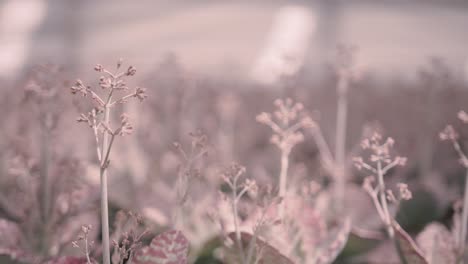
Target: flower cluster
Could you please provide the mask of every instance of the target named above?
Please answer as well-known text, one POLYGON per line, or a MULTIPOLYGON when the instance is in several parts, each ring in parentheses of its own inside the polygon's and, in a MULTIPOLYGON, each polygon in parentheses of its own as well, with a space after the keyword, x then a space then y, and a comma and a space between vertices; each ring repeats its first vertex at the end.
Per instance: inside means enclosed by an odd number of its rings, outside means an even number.
POLYGON ((273 102, 278 109, 272 113, 263 112, 256 117, 256 120, 260 123, 267 125, 272 129, 274 133, 270 141, 283 151, 289 153, 294 146, 304 140, 304 135, 299 130, 303 128, 312 127, 316 126, 316 123, 309 117, 303 113, 303 105, 300 103, 294 103, 292 99, 288 98, 286 100, 278 99, 273 102))
POLYGON ((96 131, 105 131, 112 135, 126 135, 131 133, 133 129, 129 122, 128 116, 124 114, 121 117, 121 126, 114 130, 110 128, 110 124, 106 123, 101 120, 106 108, 110 108, 117 104, 125 103, 131 98, 136 98, 141 102, 147 98, 146 89, 144 88, 137 87, 133 92, 122 95, 118 99, 114 99, 118 92, 126 92, 130 89, 126 83, 125 77, 132 76, 136 74, 136 67, 130 66, 126 71, 118 72, 122 65, 122 61, 117 62, 117 73, 112 73, 99 64, 94 67, 95 71, 106 74, 99 78, 99 87, 103 90, 107 90, 107 97, 102 97, 89 86, 86 86, 81 80, 77 80, 74 86, 71 87, 72 94, 78 94, 84 97, 90 97, 94 103, 94 106, 92 110, 86 114, 81 114, 77 119, 78 122, 85 122, 96 131))
POLYGON ((89 237, 89 234, 92 229, 92 225, 83 225, 81 228, 81 234, 79 234, 77 240, 73 241, 72 242, 72 246, 75 248, 82 248, 83 252, 83 253, 86 257, 87 261, 87 264, 91 264, 95 262, 90 258, 91 247, 92 248, 94 244, 94 241, 88 241, 89 237), (83 245, 83 249, 80 245, 81 241, 83 245))
POLYGON ((398 199, 395 195, 392 190, 386 188, 384 177, 389 170, 396 166, 404 166, 406 163, 406 158, 392 155, 391 150, 395 142, 392 138, 387 138, 384 142, 381 134, 374 132, 371 137, 362 141, 361 146, 364 150, 370 150, 371 154, 368 163, 361 157, 354 158, 354 162, 357 169, 366 169, 377 176, 372 175, 365 178, 363 182, 363 189, 368 193, 372 200, 379 216, 382 221, 386 226, 387 232, 390 238, 394 238, 395 230, 392 224, 394 220, 389 211, 388 202, 396 203, 398 204, 403 200, 408 200, 412 198, 412 194, 408 188, 408 185, 404 183, 397 184, 399 192, 398 199), (377 180, 377 183, 373 183, 377 180))
POLYGON ((246 169, 246 168, 236 163, 232 163, 232 164, 224 169, 221 176, 223 180, 232 190, 236 190, 238 186, 243 188, 241 192, 242 194, 246 192, 250 189, 252 188, 256 188, 256 186, 255 181, 249 180, 247 180, 242 184, 239 183, 240 177, 245 173, 246 169))
POLYGON ((387 200, 393 203, 398 203, 402 201, 402 200, 407 201, 411 199, 412 199, 412 193, 409 189, 407 184, 405 183, 398 183, 397 186, 399 193, 398 197, 396 197, 392 190, 387 190, 386 192, 387 196, 387 200))
MULTIPOLYGON (((375 164, 382 169, 382 173, 385 174, 387 171, 396 166, 403 166, 407 163, 407 158, 399 156, 392 157, 391 153, 391 149, 394 144, 394 140, 389 137, 382 144, 382 137, 379 133, 375 132, 369 139, 364 139, 361 143, 361 148, 364 150, 370 150, 371 154, 369 160, 370 162, 375 164)), ((355 157, 353 160, 356 168, 360 170, 364 168, 374 173, 377 173, 378 169, 369 163, 365 162, 362 157, 355 157)))
MULTIPOLYGON (((468 159, 461 146, 459 142, 458 143, 459 137, 459 135, 452 125, 447 125, 444 129, 444 130, 439 133, 439 138, 443 141, 450 141, 452 144, 459 157, 459 160, 462 165, 466 168, 468 168, 468 159)), ((460 119, 464 124, 468 124, 468 115, 467 113, 463 111, 459 111, 457 116, 458 116, 459 121, 460 119)))
MULTIPOLYGON (((81 80, 77 80, 74 86, 71 87, 72 94, 79 94, 85 97, 91 98, 94 105, 91 111, 86 114, 81 114, 77 121, 85 123, 92 128, 95 137, 97 157, 100 164, 101 194, 101 217, 102 235, 103 263, 110 264, 110 246, 108 220, 107 173, 107 169, 110 163, 110 155, 114 140, 116 136, 124 136, 132 133, 133 127, 129 121, 129 117, 124 113, 120 115, 120 125, 114 129, 111 124, 113 107, 118 104, 126 103, 130 98, 136 98, 142 101, 147 97, 144 88, 137 88, 132 92, 128 92, 129 88, 126 83, 126 77, 132 76, 136 74, 136 67, 130 66, 127 70, 121 71, 122 59, 117 62, 116 72, 111 72, 99 64, 94 67, 94 71, 105 74, 99 78, 99 85, 101 92, 94 91, 90 86, 86 86, 81 80), (99 96, 98 93, 104 93, 103 97, 99 96)), ((124 257, 128 254, 128 245, 124 245, 119 254, 124 257)))

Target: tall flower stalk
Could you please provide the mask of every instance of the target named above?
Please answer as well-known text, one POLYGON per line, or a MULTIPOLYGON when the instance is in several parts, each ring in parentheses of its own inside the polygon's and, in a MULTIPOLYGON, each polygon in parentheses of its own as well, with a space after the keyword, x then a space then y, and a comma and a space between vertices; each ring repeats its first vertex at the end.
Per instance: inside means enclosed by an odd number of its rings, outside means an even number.
POLYGON ((335 204, 337 211, 343 210, 344 196, 347 175, 346 174, 346 141, 347 129, 348 107, 348 92, 351 79, 355 76, 355 48, 351 46, 342 46, 338 48, 336 72, 338 76, 338 81, 336 89, 337 91, 337 106, 336 123, 335 146, 335 163, 336 168, 334 173, 336 188, 336 200, 335 204))
POLYGON ((223 180, 230 188, 232 193, 230 199, 231 206, 234 223, 235 240, 238 251, 240 255, 240 259, 242 264, 248 264, 252 262, 250 261, 252 253, 249 248, 248 253, 249 254, 245 254, 244 248, 241 235, 239 219, 239 214, 238 205, 241 198, 248 192, 256 192, 258 188, 254 180, 246 179, 241 183, 241 177, 246 171, 245 167, 239 165, 234 163, 225 170, 222 175, 223 180))
MULTIPOLYGON (((366 161, 361 157, 354 158, 355 166, 359 169, 363 169, 373 174, 365 178, 363 185, 364 190, 368 193, 372 200, 380 218, 384 224, 388 236, 394 243, 396 242, 395 238, 394 219, 390 212, 388 203, 393 202, 398 203, 403 200, 408 200, 412 198, 411 192, 409 190, 407 185, 403 183, 399 183, 397 186, 399 189, 399 194, 398 199, 393 193, 391 189, 387 189, 384 177, 388 172, 388 171, 397 166, 404 166, 406 163, 406 157, 392 156, 391 151, 395 141, 391 138, 387 138, 386 140, 382 140, 382 136, 376 132, 368 139, 364 139, 361 144, 361 147, 365 150, 369 149, 371 153, 368 161, 366 161), (374 183, 377 177, 377 182, 375 185, 374 183)), ((398 252, 400 253, 399 245, 395 244, 398 252)), ((400 256, 401 260, 405 260, 405 256, 400 256)))
MULTIPOLYGON (((257 121, 268 126, 272 129, 273 133, 270 141, 277 146, 281 152, 281 156, 280 160, 281 164, 279 178, 279 196, 284 198, 287 192, 287 183, 289 164, 289 156, 293 147, 304 140, 304 135, 300 130, 307 127, 311 127, 315 126, 315 122, 303 113, 303 105, 300 103, 294 103, 292 99, 288 98, 285 100, 277 99, 274 103, 277 109, 272 113, 263 112, 256 117, 257 121)), ((280 209, 280 216, 282 214, 284 203, 282 203, 280 209)))
POLYGON ((85 123, 92 129, 95 139, 97 156, 100 166, 100 182, 101 204, 101 215, 103 258, 103 264, 110 264, 109 220, 108 211, 108 169, 110 162, 110 153, 116 136, 122 136, 130 134, 133 130, 128 117, 125 113, 122 113, 120 123, 115 129, 111 121, 114 106, 125 103, 132 98, 136 98, 142 101, 147 97, 145 89, 137 87, 134 91, 129 92, 130 88, 126 85, 125 78, 136 74, 136 70, 132 65, 126 70, 121 70, 122 63, 121 60, 117 63, 116 72, 109 71, 101 65, 95 66, 95 70, 103 74, 100 78, 99 85, 104 94, 102 97, 97 92, 92 90, 90 86, 86 86, 79 79, 71 89, 72 94, 78 94, 91 99, 93 106, 92 110, 86 114, 81 114, 77 121, 85 123))

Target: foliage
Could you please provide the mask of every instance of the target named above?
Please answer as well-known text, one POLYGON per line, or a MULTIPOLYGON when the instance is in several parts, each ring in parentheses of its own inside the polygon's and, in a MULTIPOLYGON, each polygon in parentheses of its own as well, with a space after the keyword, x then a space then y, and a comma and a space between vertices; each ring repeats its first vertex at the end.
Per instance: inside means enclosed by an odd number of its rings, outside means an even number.
POLYGON ((186 264, 188 255, 189 247, 189 243, 185 236, 181 232, 177 230, 169 230, 160 234, 154 238, 149 246, 144 247, 139 251, 135 255, 133 263, 138 264, 186 264))

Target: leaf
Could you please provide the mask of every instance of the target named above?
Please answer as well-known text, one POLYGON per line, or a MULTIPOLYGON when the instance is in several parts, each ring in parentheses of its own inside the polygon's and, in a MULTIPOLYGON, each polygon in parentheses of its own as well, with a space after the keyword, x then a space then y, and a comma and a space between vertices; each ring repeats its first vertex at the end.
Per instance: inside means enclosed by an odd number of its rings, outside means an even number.
POLYGON ((37 258, 30 254, 29 254, 18 248, 12 247, 4 247, 0 246, 0 256, 6 256, 12 260, 18 261, 22 263, 32 263, 37 262, 37 258))
POLYGON ((426 258, 421 250, 409 235, 406 231, 404 231, 401 227, 396 221, 392 221, 392 225, 395 232, 395 236, 398 250, 400 251, 401 255, 404 259, 407 264, 430 264, 426 258))
MULTIPOLYGON (((88 263, 86 258, 84 257, 62 256, 64 257, 58 257, 45 262, 45 264, 86 264, 88 263)), ((97 262, 93 260, 91 260, 92 263, 96 263, 97 264, 97 262)))
MULTIPOLYGON (((283 255, 275 248, 266 242, 255 236, 255 247, 257 253, 256 255, 260 252, 260 255, 256 256, 260 259, 255 263, 261 264, 295 264, 290 259, 283 255)), ((241 232, 241 240, 243 248, 245 253, 247 253, 251 242, 254 237, 253 235, 245 232, 241 232)), ((235 249, 228 252, 229 256, 225 260, 228 264, 241 263, 238 261, 239 251, 238 253, 236 242, 234 242, 233 249, 235 249)), ((227 235, 232 241, 236 241, 236 232, 232 232, 227 235)), ((255 257, 251 260, 255 261, 255 257)))
POLYGON ((351 228, 351 222, 349 218, 346 218, 342 225, 334 232, 329 232, 327 241, 323 245, 319 250, 316 256, 316 260, 314 263, 318 264, 331 263, 334 261, 345 246, 348 240, 348 238, 351 228))
POLYGON ((430 264, 436 264, 441 263, 452 264, 456 263, 457 256, 456 251, 456 247, 455 242, 449 230, 443 225, 437 222, 433 222, 426 226, 422 232, 417 236, 416 240, 427 259, 430 264))
POLYGON ((302 243, 301 244, 302 251, 307 255, 313 254, 316 250, 318 245, 328 236, 326 230, 327 228, 326 223, 322 216, 318 212, 312 208, 308 206, 306 206, 297 214, 296 218, 299 229, 300 230, 302 243))
POLYGON ((178 230, 169 230, 155 237, 152 241, 150 245, 143 248, 136 252, 133 262, 135 264, 186 264, 187 260, 189 243, 186 237, 178 230))

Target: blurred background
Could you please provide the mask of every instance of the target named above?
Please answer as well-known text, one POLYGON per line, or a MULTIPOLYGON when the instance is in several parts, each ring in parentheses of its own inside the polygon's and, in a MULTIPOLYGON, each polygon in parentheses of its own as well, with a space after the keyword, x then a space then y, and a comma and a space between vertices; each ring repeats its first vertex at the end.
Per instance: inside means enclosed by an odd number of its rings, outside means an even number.
MULTIPOLYGON (((143 104, 131 103, 119 109, 129 113, 135 126, 135 134, 118 140, 113 151, 109 194, 113 218, 119 209, 139 211, 156 226, 153 230, 170 225, 177 194, 173 191, 182 161, 172 142, 179 142, 190 151, 191 139, 190 132, 200 131, 208 137, 209 155, 196 165, 203 176, 191 187, 190 206, 180 227, 192 243, 191 259, 200 263, 214 263, 212 239, 219 233, 207 219, 208 210, 216 200, 216 194, 222 184, 219 169, 234 160, 246 166, 248 174, 260 184, 276 184, 279 167, 279 151, 269 141, 271 131, 254 120, 261 111, 272 112, 274 99, 289 97, 304 104, 306 111, 319 125, 330 150, 336 145, 340 71, 344 49, 353 75, 348 81, 345 149, 348 160, 359 154, 359 144, 369 128, 374 128, 395 139, 397 154, 408 157, 408 165, 390 173, 388 179, 390 187, 401 181, 408 183, 413 193, 413 200, 403 203, 396 217, 402 226, 412 235, 416 235, 430 222, 437 221, 451 228, 454 203, 463 196, 464 170, 450 144, 439 140, 439 133, 449 123, 459 130, 462 143, 468 133, 457 118, 457 112, 468 108, 468 2, 460 0, 430 1, 388 0, 255 1, 186 1, 114 0, 110 1, 72 0, 0 0, 0 194, 0 255, 10 252, 32 256, 80 255, 70 244, 83 222, 96 226, 94 237, 99 245, 98 196, 99 178, 92 130, 75 121, 78 114, 89 110, 89 106, 68 91, 78 77, 93 87, 98 87, 99 75, 92 68, 98 63, 113 69, 119 59, 137 68, 137 74, 127 84, 147 88, 148 98, 143 104), (49 213, 44 214, 44 204, 49 204, 49 213), (54 235, 42 238, 53 229, 54 235)), ((319 145, 305 132, 305 141, 292 150, 290 171, 292 182, 313 181, 319 184, 326 198, 334 177, 320 164, 319 145)), ((365 175, 347 166, 346 195, 354 222, 366 229, 383 230, 374 208, 360 186, 365 175)), ((354 239, 336 263, 377 263, 397 257, 386 240, 379 244, 353 233, 354 239)))
MULTIPOLYGON (((1 5, 1 56, 0 73, 3 78, 8 79, 19 74, 22 70, 38 61, 46 61, 66 65, 70 68, 82 71, 91 61, 112 62, 117 54, 148 71, 157 64, 168 53, 175 53, 189 70, 227 78, 226 73, 236 78, 249 78, 253 69, 267 63, 274 68, 286 57, 301 57, 287 59, 300 60, 293 63, 317 68, 329 60, 339 42, 359 46, 361 62, 374 72, 387 77, 397 75, 413 78, 416 69, 426 64, 429 57, 442 57, 459 75, 466 71, 467 58, 465 46, 467 42, 466 29, 468 25, 467 3, 459 0, 439 1, 337 1, 263 1, 255 4, 250 1, 182 1, 172 2, 143 0, 138 2, 119 0, 115 1, 31 0, 12 1, 2 0, 1 5)), ((279 69, 262 69, 269 72, 279 69)), ((311 72, 319 76, 315 68, 311 72)))

